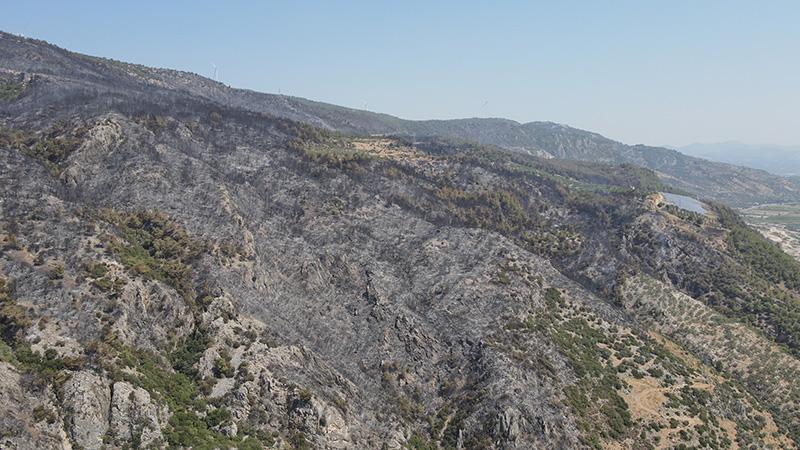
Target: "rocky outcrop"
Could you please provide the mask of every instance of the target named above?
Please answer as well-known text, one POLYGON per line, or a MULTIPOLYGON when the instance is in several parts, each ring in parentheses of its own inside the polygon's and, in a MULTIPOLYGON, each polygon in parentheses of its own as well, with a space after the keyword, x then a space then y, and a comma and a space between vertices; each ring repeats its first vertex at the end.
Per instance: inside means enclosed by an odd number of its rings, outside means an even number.
POLYGON ((69 438, 63 428, 62 411, 54 401, 56 395, 46 386, 39 386, 36 393, 28 391, 28 387, 19 371, 10 364, 0 361, 0 448, 12 450, 65 449, 72 448, 69 438))
POLYGON ((111 394, 110 385, 104 377, 89 371, 81 371, 72 374, 63 387, 63 398, 64 408, 67 413, 67 422, 71 438, 77 445, 88 450, 103 448, 103 439, 108 429, 111 394))
POLYGON ((134 447, 149 448, 163 446, 164 440, 161 430, 165 427, 168 417, 168 412, 164 406, 160 406, 152 401, 150 394, 146 390, 134 386, 127 382, 115 382, 112 387, 109 435, 113 441, 134 443, 134 447))

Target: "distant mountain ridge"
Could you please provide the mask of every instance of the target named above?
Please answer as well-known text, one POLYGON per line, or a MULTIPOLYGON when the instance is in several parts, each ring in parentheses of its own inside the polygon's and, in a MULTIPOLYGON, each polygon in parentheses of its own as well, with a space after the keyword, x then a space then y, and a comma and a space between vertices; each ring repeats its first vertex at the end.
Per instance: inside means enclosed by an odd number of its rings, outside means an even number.
MULTIPOLYGON (((667 148, 623 144, 594 133, 551 122, 519 123, 509 119, 481 118, 412 121, 385 114, 353 109, 290 96, 261 93, 249 90, 232 88, 199 75, 174 70, 153 68, 74 53, 44 42, 4 33, 0 36, 0 71, 34 74, 57 83, 79 83, 89 92, 105 92, 111 102, 117 90, 139 90, 144 98, 157 97, 160 87, 163 95, 175 96, 175 92, 185 92, 195 101, 199 98, 230 107, 269 114, 345 133, 432 137, 475 142, 544 157, 616 164, 628 163, 655 170, 663 181, 701 197, 722 201, 735 206, 800 201, 800 181, 781 177, 759 170, 695 158, 667 148)), ((20 102, 20 113, 24 113, 25 102, 20 102)))
POLYGON ((675 148, 683 153, 700 158, 764 170, 781 176, 800 176, 800 145, 750 144, 732 141, 717 143, 697 143, 675 148))

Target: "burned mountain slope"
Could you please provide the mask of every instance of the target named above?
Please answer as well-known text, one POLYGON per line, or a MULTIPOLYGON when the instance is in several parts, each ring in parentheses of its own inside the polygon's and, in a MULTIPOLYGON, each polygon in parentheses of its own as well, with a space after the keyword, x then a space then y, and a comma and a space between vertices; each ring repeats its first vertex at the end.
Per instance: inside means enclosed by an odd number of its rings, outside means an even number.
POLYGON ((497 148, 439 140, 348 135, 221 103, 166 84, 109 84, 109 90, 95 90, 94 83, 109 75, 104 64, 89 61, 85 74, 67 82, 59 65, 45 61, 38 77, 20 78, 20 94, 2 104, 0 144, 1 327, 2 445, 10 448, 125 447, 222 448, 544 448, 795 447, 798 438, 794 328, 770 307, 797 312, 793 268, 766 264, 776 256, 721 208, 698 217, 658 201, 657 191, 668 190, 654 173, 640 168, 542 159, 497 148), (735 362, 743 350, 723 337, 739 329, 765 370, 748 372, 735 362), (670 327, 664 317, 687 319, 672 302, 692 308, 709 338, 670 327), (717 262, 743 287, 732 292, 724 280, 706 279, 704 268, 717 262), (769 379, 786 393, 777 402, 762 388, 769 379))

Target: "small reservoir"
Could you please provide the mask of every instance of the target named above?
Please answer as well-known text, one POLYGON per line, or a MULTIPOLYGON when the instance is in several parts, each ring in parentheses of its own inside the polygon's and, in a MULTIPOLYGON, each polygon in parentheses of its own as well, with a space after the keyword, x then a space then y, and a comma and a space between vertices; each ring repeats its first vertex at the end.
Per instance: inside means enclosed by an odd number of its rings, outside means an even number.
POLYGON ((706 211, 701 202, 693 198, 686 196, 671 193, 661 192, 660 194, 664 197, 665 201, 678 207, 686 210, 700 214, 705 214, 706 211))

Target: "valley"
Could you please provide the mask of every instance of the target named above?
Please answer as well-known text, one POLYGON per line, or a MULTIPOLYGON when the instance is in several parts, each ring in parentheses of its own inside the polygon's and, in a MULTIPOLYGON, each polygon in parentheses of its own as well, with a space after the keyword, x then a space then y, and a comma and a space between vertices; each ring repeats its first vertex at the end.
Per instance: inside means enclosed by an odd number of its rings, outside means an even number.
POLYGON ((755 206, 741 210, 742 215, 747 222, 757 229, 766 237, 779 245, 787 253, 796 258, 800 258, 800 205, 794 204, 769 204, 765 205, 755 206))

